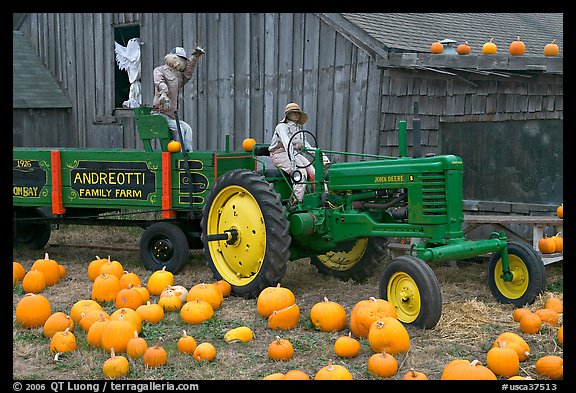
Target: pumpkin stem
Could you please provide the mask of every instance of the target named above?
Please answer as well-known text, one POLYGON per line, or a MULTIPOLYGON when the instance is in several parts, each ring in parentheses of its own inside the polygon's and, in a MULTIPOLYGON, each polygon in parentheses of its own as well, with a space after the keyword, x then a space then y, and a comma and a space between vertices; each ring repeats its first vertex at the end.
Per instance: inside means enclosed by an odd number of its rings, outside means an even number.
POLYGON ((384 322, 380 321, 377 321, 376 324, 377 328, 381 329, 384 325, 384 322))
POLYGON ((283 340, 279 337, 281 336, 276 336, 276 342, 279 344, 281 344, 281 340, 283 340))
POLYGON ((160 336, 159 339, 155 347, 158 348, 159 348, 163 340, 162 336, 161 338, 160 336))
POLYGON ((46 251, 44 258, 45 260, 49 260, 49 255, 46 251))
POLYGON ((324 297, 323 301, 325 302, 329 302, 328 298, 325 296, 324 297))
POLYGON ((331 358, 328 362, 327 369, 327 370, 332 371, 334 370, 333 362, 331 358))
POLYGON ((56 362, 60 360, 59 359, 60 352, 57 352, 54 357, 54 361, 56 362))
POLYGON ((69 328, 68 326, 62 334, 64 335, 67 335, 69 332, 69 328))
POLYGON ((520 36, 517 36, 517 41, 520 41, 520 36))
POLYGON ((470 363, 471 366, 476 366, 479 362, 480 361, 476 359, 471 362, 470 363))
POLYGON ((183 337, 186 337, 187 335, 187 334, 186 330, 183 330, 183 337))
POLYGON ((110 353, 111 351, 111 358, 114 359, 115 357, 115 352, 113 347, 112 346, 110 353))
POLYGON ((413 375, 411 376, 416 377, 416 370, 413 368, 412 368, 408 371, 413 375))
POLYGON ((138 334, 137 330, 134 330, 134 338, 138 338, 138 334))
POLYGON ((371 297, 368 299, 374 302, 378 300, 374 297, 371 297))

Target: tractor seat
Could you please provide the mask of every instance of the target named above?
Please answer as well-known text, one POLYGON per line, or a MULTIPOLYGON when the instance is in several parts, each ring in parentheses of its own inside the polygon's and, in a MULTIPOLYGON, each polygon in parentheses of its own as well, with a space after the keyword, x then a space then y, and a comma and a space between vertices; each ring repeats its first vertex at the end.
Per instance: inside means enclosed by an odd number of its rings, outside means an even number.
POLYGON ((258 158, 257 163, 257 173, 258 173, 266 177, 281 177, 282 173, 288 178, 290 178, 290 175, 276 167, 269 156, 268 144, 258 144, 254 146, 253 153, 258 158))

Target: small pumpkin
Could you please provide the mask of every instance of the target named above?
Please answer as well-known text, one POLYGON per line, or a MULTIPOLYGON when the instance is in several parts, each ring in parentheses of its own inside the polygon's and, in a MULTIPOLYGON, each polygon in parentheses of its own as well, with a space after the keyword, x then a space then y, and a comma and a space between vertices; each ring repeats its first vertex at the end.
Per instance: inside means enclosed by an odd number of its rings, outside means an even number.
POLYGON ((87 314, 90 310, 94 309, 103 310, 102 306, 94 300, 90 299, 83 299, 77 301, 71 308, 69 315, 75 324, 79 324, 80 321, 83 316, 82 313, 87 314))
POLYGON ((333 364, 332 360, 329 360, 328 364, 320 369, 314 376, 314 380, 352 380, 353 378, 351 373, 346 367, 341 365, 333 364))
POLYGON ((520 319, 519 324, 519 328, 521 332, 528 334, 535 334, 539 332, 542 326, 542 321, 540 317, 535 313, 531 312, 524 315, 520 319))
POLYGON ((293 329, 297 327, 300 315, 300 310, 298 305, 296 303, 279 310, 275 310, 268 318, 268 327, 273 330, 288 330, 293 329))
POLYGON ((103 273, 96 277, 92 286, 91 299, 101 303, 106 302, 110 302, 115 301, 117 296, 121 289, 120 282, 119 278, 112 274, 103 273))
POLYGON ((179 296, 174 293, 176 292, 173 292, 173 294, 168 296, 160 297, 158 304, 163 308, 165 312, 177 312, 181 309, 182 305, 182 301, 179 296))
MULTIPOLYGON (((555 39, 549 43, 544 46, 544 48, 543 52, 544 56, 551 57, 558 56, 559 54, 559 48, 557 44, 555 39)), ((563 217, 558 216, 561 218, 563 217)))
POLYGON ((108 256, 108 258, 107 262, 101 265, 99 271, 100 274, 106 273, 107 274, 116 276, 120 281, 120 279, 124 274, 124 269, 122 265, 119 261, 115 260, 112 260, 110 256, 108 256))
POLYGON ((43 329, 43 334, 45 337, 50 338, 57 332, 66 330, 67 328, 71 331, 73 331, 75 325, 73 320, 70 317, 70 316, 63 312, 55 312, 48 318, 44 324, 43 329))
POLYGON ((166 270, 166 266, 163 266, 163 268, 152 273, 148 280, 147 284, 147 288, 151 295, 159 296, 166 287, 174 285, 174 276, 172 272, 166 270))
POLYGON ((140 306, 136 309, 136 311, 143 321, 153 324, 157 323, 163 319, 165 315, 163 307, 158 304, 147 301, 147 303, 140 306))
POLYGON ((558 330, 557 335, 557 339, 560 345, 563 345, 563 325, 561 325, 558 330))
POLYGON ((529 345, 522 337, 517 334, 513 332, 502 332, 496 339, 493 344, 493 347, 498 347, 500 343, 505 343, 507 348, 513 349, 517 353, 520 363, 526 360, 530 354, 530 349, 529 345))
POLYGON ((186 300, 189 301, 193 301, 198 299, 203 300, 207 302, 216 310, 222 305, 223 300, 223 296, 221 291, 217 285, 213 283, 201 283, 193 286, 188 292, 186 300))
POLYGON ((347 358, 352 358, 358 356, 361 348, 360 342, 353 337, 351 333, 346 336, 339 337, 334 344, 334 351, 337 356, 347 358))
POLYGON ((16 316, 16 321, 25 328, 33 328, 42 327, 52 314, 50 301, 47 298, 40 294, 28 293, 21 298, 17 303, 15 312, 16 316))
POLYGON ((458 45, 456 49, 456 52, 460 55, 468 55, 471 53, 471 49, 467 41, 464 41, 464 42, 458 45))
POLYGON ((404 325, 396 319, 391 317, 386 317, 374 322, 369 329, 368 340, 370 345, 374 352, 379 353, 383 350, 391 354, 396 354, 409 351, 410 345, 410 337, 404 325))
POLYGON ((351 312, 349 325, 353 335, 359 338, 367 338, 370 327, 373 322, 381 318, 388 317, 398 318, 395 306, 386 300, 370 297, 369 299, 361 300, 355 304, 351 312))
POLYGON ((196 348, 193 353, 193 357, 197 362, 206 361, 208 362, 213 361, 217 353, 216 349, 211 343, 207 342, 201 342, 196 348))
POLYGON ((219 280, 217 281, 216 282, 217 287, 218 286, 222 293, 223 297, 227 297, 231 295, 232 289, 231 284, 224 280, 219 280))
POLYGON ((120 289, 116 297, 115 301, 115 305, 117 309, 125 307, 135 310, 141 305, 143 304, 142 294, 130 283, 127 287, 120 289))
POLYGON ((558 218, 563 219, 563 204, 561 204, 557 207, 556 212, 556 214, 558 218))
POLYGON ((413 368, 412 368, 403 376, 402 380, 428 380, 428 378, 426 374, 422 372, 418 371, 413 368))
POLYGON ((51 286, 54 285, 60 281, 60 270, 58 262, 50 258, 48 253, 45 253, 44 259, 39 259, 34 262, 29 270, 37 270, 42 272, 45 276, 47 286, 51 286))
POLYGON ((24 277, 26 274, 26 270, 22 264, 16 261, 13 261, 13 277, 15 277, 19 280, 17 281, 22 281, 24 277))
POLYGON ((555 245, 555 251, 556 253, 563 252, 563 238, 561 235, 561 233, 557 233, 556 235, 551 236, 551 239, 554 241, 555 245))
POLYGON ((134 287, 140 294, 141 295, 143 304, 147 303, 150 299, 150 297, 151 295, 146 286, 141 286, 143 285, 139 284, 138 285, 134 287))
POLYGON ((303 371, 302 371, 298 369, 294 369, 289 371, 285 374, 284 375, 283 379, 286 380, 309 380, 311 379, 309 375, 303 371))
POLYGON ((508 348, 505 341, 498 341, 497 346, 490 349, 487 354, 486 361, 487 366, 495 375, 500 376, 510 377, 518 374, 520 361, 517 353, 515 350, 508 348))
POLYGON ((92 324, 98 321, 102 318, 106 319, 110 319, 110 315, 103 310, 91 309, 87 313, 83 314, 82 318, 80 320, 78 325, 86 332, 88 332, 92 324))
POLYGON ((186 354, 193 355, 196 348, 197 348, 197 344, 194 338, 193 337, 188 335, 186 331, 187 330, 183 330, 183 334, 182 335, 179 339, 177 343, 178 351, 181 353, 186 354))
POLYGON ((129 371, 129 363, 127 359, 123 356, 115 354, 114 348, 111 348, 110 353, 111 356, 103 363, 102 371, 104 378, 109 379, 115 379, 127 375, 129 371))
POLYGON ((284 378, 284 374, 279 372, 274 373, 270 374, 269 374, 262 378, 262 380, 283 380, 284 378))
POLYGON ((533 312, 528 308, 526 307, 522 307, 520 308, 516 308, 513 312, 513 317, 514 321, 519 322, 520 318, 527 313, 533 312))
POLYGON ((224 336, 224 341, 229 342, 238 341, 247 342, 251 341, 254 337, 253 332, 249 327, 245 326, 241 326, 227 331, 224 336))
POLYGON ((87 332, 86 339, 89 345, 96 348, 102 348, 102 335, 105 327, 110 321, 110 319, 106 319, 101 315, 99 320, 93 323, 92 324, 87 332))
POLYGON ((196 299, 198 300, 188 301, 182 306, 180 310, 180 315, 183 321, 187 323, 194 324, 198 324, 211 319, 214 313, 214 310, 210 303, 200 299, 196 299))
POLYGON ((24 292, 29 293, 39 293, 45 290, 47 285, 46 280, 44 273, 38 270, 29 270, 25 275, 22 281, 21 285, 24 292))
POLYGON ((497 52, 497 47, 495 43, 493 42, 495 38, 491 38, 489 41, 483 44, 482 51, 483 54, 496 54, 497 52))
POLYGON ((120 278, 121 287, 122 289, 132 287, 137 287, 137 286, 142 284, 140 278, 136 273, 132 272, 124 271, 124 272, 120 278))
POLYGON ((292 305, 296 302, 294 294, 290 289, 284 287, 283 288, 279 282, 276 287, 270 286, 262 290, 257 299, 257 311, 262 317, 267 318, 276 310, 279 310, 292 305))
POLYGON ((563 360, 560 356, 554 355, 548 355, 540 358, 536 361, 535 366, 536 371, 538 375, 546 376, 552 379, 563 379, 563 360))
POLYGON ((93 282, 100 273, 100 268, 103 264, 108 262, 108 259, 102 259, 98 256, 96 255, 94 260, 90 261, 88 265, 88 275, 89 279, 93 282))
POLYGON ((542 238, 538 240, 538 247, 539 251, 543 254, 550 254, 555 252, 556 248, 556 243, 546 234, 544 234, 542 238))
POLYGON ((521 56, 525 54, 526 50, 526 46, 524 42, 520 39, 520 36, 517 36, 516 40, 512 41, 509 46, 509 54, 513 56, 521 56))
POLYGON ((373 374, 379 377, 386 378, 392 377, 397 373, 398 369, 398 363, 394 356, 386 352, 386 350, 382 350, 382 352, 373 354, 369 359, 367 365, 368 371, 373 374))
POLYGON ((347 315, 345 309, 341 304, 331 301, 326 297, 322 300, 324 301, 314 304, 310 311, 309 316, 311 321, 315 328, 321 331, 328 332, 341 331, 346 327, 347 321, 347 315))
POLYGON ((484 366, 476 359, 471 362, 463 359, 457 359, 450 362, 444 367, 441 377, 441 380, 497 380, 497 376, 488 367, 484 366))
POLYGON ((77 349, 77 344, 75 336, 68 327, 66 330, 57 332, 53 335, 50 341, 50 353, 54 354, 59 353, 71 352, 77 349))
POLYGON ((254 138, 250 137, 246 138, 245 138, 242 143, 242 148, 247 152, 251 152, 253 148, 256 143, 256 141, 254 138))
POLYGON ((142 319, 136 311, 129 308, 120 308, 113 312, 110 316, 110 320, 118 320, 122 316, 124 320, 128 321, 133 325, 135 330, 137 330, 139 334, 142 329, 142 319))
POLYGON ((554 325, 552 326, 557 326, 559 322, 559 316, 557 312, 552 309, 546 308, 537 309, 534 313, 539 316, 543 323, 543 324, 554 325))
POLYGON ((434 42, 433 42, 430 47, 430 52, 433 54, 439 54, 443 53, 444 49, 444 48, 443 44, 438 41, 434 42))
MULTIPOLYGON (((187 290, 184 286, 178 285, 174 285, 169 287, 173 292, 173 294, 179 297, 183 304, 187 301, 188 289, 187 290)), ((162 297, 162 292, 160 296, 162 297)))
POLYGON ((168 143, 167 147, 168 151, 172 153, 180 152, 181 150, 182 145, 181 144, 179 141, 172 140, 168 143))
POLYGON ((161 366, 167 363, 167 353, 165 349, 161 345, 164 338, 160 337, 156 345, 148 348, 145 352, 142 358, 142 361, 145 366, 149 368, 153 368, 161 366))
POLYGON ((267 354, 270 359, 278 361, 287 361, 293 358, 294 353, 294 349, 290 341, 286 339, 283 339, 276 335, 276 339, 271 342, 268 346, 267 350, 267 354))
POLYGON ((126 352, 129 357, 133 359, 137 359, 142 357, 148 348, 148 344, 144 338, 138 336, 138 332, 134 329, 134 337, 127 341, 126 352))

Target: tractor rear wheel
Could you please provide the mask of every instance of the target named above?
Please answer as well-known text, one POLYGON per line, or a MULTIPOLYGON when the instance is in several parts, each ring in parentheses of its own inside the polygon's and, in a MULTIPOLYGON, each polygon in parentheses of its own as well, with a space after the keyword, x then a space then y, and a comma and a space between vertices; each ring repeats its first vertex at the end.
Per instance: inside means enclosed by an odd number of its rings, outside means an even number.
POLYGON ((46 218, 47 216, 41 208, 22 208, 15 211, 15 213, 13 224, 13 248, 19 248, 35 250, 42 249, 48 242, 51 236, 51 225, 46 222, 40 222, 40 219, 46 218))
POLYGON ((361 282, 374 275, 374 273, 387 257, 389 252, 387 247, 390 241, 388 238, 372 238, 362 238, 345 244, 339 250, 331 251, 325 254, 311 257, 310 263, 316 266, 320 273, 336 277, 343 280, 352 279, 357 282, 361 282))
POLYGON ((538 295, 544 292, 546 288, 546 272, 545 267, 537 252, 527 245, 513 242, 508 242, 508 259, 509 269, 513 276, 512 281, 506 281, 501 277, 502 273, 502 261, 500 252, 493 253, 489 261, 487 277, 489 287, 493 295, 498 302, 507 304, 511 304, 517 307, 522 307, 528 304, 532 304, 538 295))
POLYGON ((399 321, 409 325, 426 329, 434 327, 440 319, 442 310, 442 299, 440 286, 436 276, 428 264, 421 259, 413 256, 405 255, 396 258, 384 267, 379 286, 379 294, 381 298, 390 302, 396 307, 399 321))
POLYGON ((281 202, 280 196, 274 191, 273 186, 260 175, 252 171, 244 169, 235 169, 220 176, 207 198, 201 223, 205 254, 208 265, 217 279, 222 279, 230 283, 234 295, 255 299, 264 288, 278 284, 285 273, 290 254, 289 249, 291 241, 285 208, 281 202), (224 240, 215 235, 229 236, 224 240))

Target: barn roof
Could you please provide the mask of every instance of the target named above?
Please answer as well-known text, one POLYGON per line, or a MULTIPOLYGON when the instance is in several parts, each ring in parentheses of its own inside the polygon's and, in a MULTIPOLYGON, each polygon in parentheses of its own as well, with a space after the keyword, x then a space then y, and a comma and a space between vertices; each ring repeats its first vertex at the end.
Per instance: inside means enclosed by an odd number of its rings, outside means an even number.
POLYGON ((508 72, 517 74, 539 72, 563 74, 563 13, 323 13, 318 16, 354 43, 376 57, 378 66, 420 69, 443 72, 447 69, 505 76, 508 72), (431 43, 447 39, 455 41, 454 47, 466 40, 473 51, 467 56, 431 55, 430 50, 431 43), (518 37, 526 44, 526 52, 524 56, 510 56, 508 52, 509 44, 518 37), (543 47, 554 40, 558 44, 560 52, 558 57, 544 57, 543 47), (498 53, 494 55, 482 55, 482 45, 492 38, 498 49, 498 53))
POLYGON ((391 51, 429 53, 431 43, 439 40, 448 39, 454 40, 458 43, 468 41, 473 53, 481 53, 482 45, 490 39, 494 37, 494 42, 498 47, 498 53, 508 53, 508 45, 519 36, 526 45, 526 56, 543 56, 543 47, 554 39, 559 46, 561 55, 563 46, 563 13, 558 13, 343 13, 342 16, 361 28, 379 41, 391 51))
POLYGON ((18 31, 13 31, 13 108, 70 108, 71 104, 69 100, 47 68, 43 65, 40 59, 35 53, 22 32, 18 31))

